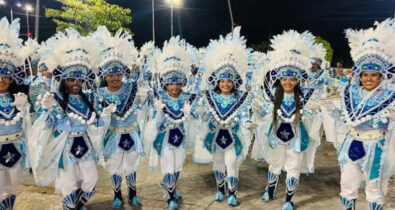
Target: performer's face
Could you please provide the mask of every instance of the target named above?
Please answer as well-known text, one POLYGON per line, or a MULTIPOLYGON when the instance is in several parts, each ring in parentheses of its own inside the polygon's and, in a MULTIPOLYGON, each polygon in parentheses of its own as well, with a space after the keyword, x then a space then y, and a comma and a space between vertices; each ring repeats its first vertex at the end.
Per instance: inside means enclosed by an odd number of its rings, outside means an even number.
POLYGON ((52 73, 47 70, 43 70, 42 72, 42 76, 46 78, 51 78, 52 75, 50 74, 52 73))
POLYGON ((365 90, 370 91, 374 89, 380 84, 381 80, 381 74, 377 72, 369 71, 363 71, 360 76, 360 80, 365 90))
POLYGON ((233 81, 229 79, 222 79, 220 80, 218 85, 221 92, 221 94, 226 95, 227 95, 231 94, 232 90, 234 85, 233 86, 233 81))
POLYGON ((168 92, 169 96, 173 97, 177 97, 179 96, 181 91, 182 85, 181 83, 171 83, 166 85, 166 88, 168 92))
POLYGON ((297 79, 293 77, 291 78, 281 78, 281 84, 285 93, 293 93, 294 91, 294 89, 297 83, 297 79))
POLYGON ((9 87, 11 83, 11 79, 10 77, 0 76, 0 94, 6 93, 7 92, 9 87))
POLYGON ((116 91, 120 89, 122 85, 122 74, 110 74, 106 76, 105 79, 108 85, 108 90, 111 91, 116 91))
POLYGON ((82 84, 82 80, 73 78, 67 78, 66 81, 66 85, 67 89, 70 94, 75 95, 79 93, 81 89, 82 84))
POLYGON ((316 72, 318 69, 318 64, 314 64, 316 63, 312 64, 311 71, 312 72, 316 72))

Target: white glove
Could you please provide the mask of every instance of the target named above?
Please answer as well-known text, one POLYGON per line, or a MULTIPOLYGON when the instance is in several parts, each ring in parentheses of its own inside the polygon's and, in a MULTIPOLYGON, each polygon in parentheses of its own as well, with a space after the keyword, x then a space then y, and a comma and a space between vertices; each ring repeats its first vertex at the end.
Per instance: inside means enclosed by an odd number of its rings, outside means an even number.
POLYGON ((102 112, 101 116, 105 116, 110 115, 115 112, 117 107, 116 106, 115 104, 111 103, 111 104, 104 108, 102 112))
POLYGON ((310 103, 310 107, 312 110, 316 110, 319 109, 320 105, 321 104, 317 101, 313 100, 312 99, 310 103))
POLYGON ((142 86, 144 85, 138 85, 138 87, 136 95, 138 97, 142 100, 144 101, 146 99, 148 90, 147 89, 142 86))
POLYGON ((46 109, 52 108, 53 106, 57 104, 57 103, 54 97, 51 93, 47 92, 46 93, 43 98, 41 102, 41 106, 46 109))
POLYGON ((391 120, 395 120, 395 109, 390 108, 388 109, 387 118, 388 116, 391 120))
POLYGON ((198 106, 196 110, 197 114, 201 116, 205 114, 206 112, 206 111, 203 106, 198 106))
POLYGON ((319 103, 324 106, 327 110, 329 112, 331 112, 335 110, 336 108, 335 104, 331 101, 326 101, 319 103))
POLYGON ((258 124, 254 123, 246 123, 244 127, 250 130, 256 129, 258 126, 258 124))
POLYGON ((27 95, 23 93, 19 92, 20 93, 14 94, 14 102, 10 105, 15 106, 18 108, 18 109, 25 106, 26 105, 28 100, 27 99, 27 95))
POLYGON ((261 100, 259 98, 255 97, 253 101, 253 105, 256 109, 260 111, 261 109, 262 111, 263 105, 263 104, 261 100))
POLYGON ((186 117, 190 116, 191 111, 192 107, 190 103, 188 102, 186 102, 182 108, 181 109, 181 110, 184 114, 186 117))
POLYGON ((156 99, 154 99, 154 105, 157 111, 161 111, 165 106, 160 100, 156 99))

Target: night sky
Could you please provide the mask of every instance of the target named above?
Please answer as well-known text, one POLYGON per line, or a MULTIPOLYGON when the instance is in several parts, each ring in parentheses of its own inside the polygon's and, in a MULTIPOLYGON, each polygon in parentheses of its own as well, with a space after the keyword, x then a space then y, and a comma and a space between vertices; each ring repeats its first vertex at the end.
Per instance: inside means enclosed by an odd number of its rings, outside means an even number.
MULTIPOLYGON (((375 20, 383 20, 389 17, 394 17, 395 0, 263 0, 231 0, 235 23, 243 27, 241 33, 248 39, 248 45, 257 44, 284 30, 295 29, 299 31, 310 30, 314 35, 322 37, 330 42, 334 52, 333 62, 339 59, 344 60, 348 67, 352 65, 346 40, 344 36, 344 28, 367 28, 372 26, 375 20)), ((183 6, 174 10, 174 34, 180 35, 190 43, 198 47, 206 46, 210 39, 216 39, 219 35, 229 33, 231 28, 227 0, 183 0, 183 6)), ((145 42, 152 39, 152 23, 151 0, 109 0, 110 3, 116 3, 132 10, 132 24, 129 26, 134 34, 135 43, 139 47, 145 42)), ((164 40, 170 38, 170 9, 164 0, 155 0, 155 19, 156 43, 161 46, 164 40)), ((59 4, 53 0, 41 0, 40 41, 47 38, 55 32, 55 26, 51 20, 44 17, 44 8, 59 8, 59 4)), ((21 33, 26 33, 26 16, 19 8, 14 8, 14 17, 21 17, 21 33)), ((14 0, 6 0, 8 4, 0 8, 0 16, 9 16, 10 2, 18 2, 14 0)), ((30 29, 34 32, 34 17, 30 16, 30 29)), ((35 0, 20 0, 21 3, 29 2, 34 5, 35 0)))

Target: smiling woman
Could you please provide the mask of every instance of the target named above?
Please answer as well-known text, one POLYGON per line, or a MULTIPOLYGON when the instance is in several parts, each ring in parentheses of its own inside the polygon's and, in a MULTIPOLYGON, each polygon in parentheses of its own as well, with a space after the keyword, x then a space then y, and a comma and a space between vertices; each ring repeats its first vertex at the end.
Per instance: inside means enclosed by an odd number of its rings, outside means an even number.
POLYGON ((377 87, 378 87, 381 81, 382 77, 382 75, 378 72, 367 71, 363 71, 360 76, 360 79, 363 86, 365 90, 370 91, 371 91, 377 87))

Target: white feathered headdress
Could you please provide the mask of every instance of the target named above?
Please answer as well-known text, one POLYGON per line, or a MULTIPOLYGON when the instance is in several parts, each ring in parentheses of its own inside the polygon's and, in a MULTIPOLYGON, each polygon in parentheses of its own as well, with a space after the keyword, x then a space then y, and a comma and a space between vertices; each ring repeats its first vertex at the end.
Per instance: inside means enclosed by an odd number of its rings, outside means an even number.
POLYGON ((20 28, 19 19, 16 19, 10 23, 6 17, 3 17, 0 21, 0 76, 4 76, 13 78, 13 79, 17 84, 21 84, 26 76, 26 74, 21 67, 24 63, 24 57, 25 59, 24 53, 22 49, 22 41, 19 37, 19 32, 20 28))
POLYGON ((100 58, 101 62, 99 63, 98 72, 98 76, 102 79, 109 74, 123 74, 128 79, 130 75, 130 68, 137 65, 138 53, 131 36, 128 32, 125 32, 120 28, 113 37, 105 26, 99 26, 95 32, 91 34, 91 38, 95 41, 100 51, 100 58))
POLYGON ((25 41, 23 48, 24 54, 27 60, 28 58, 31 63, 30 65, 33 66, 31 67, 37 66, 39 58, 38 51, 40 46, 36 40, 30 38, 29 37, 27 41, 25 41))
POLYGON ((312 50, 315 38, 311 33, 307 31, 300 33, 294 30, 290 30, 282 33, 282 34, 274 36, 271 40, 271 45, 272 51, 268 52, 268 58, 270 61, 268 65, 268 69, 270 70, 270 80, 275 81, 283 77, 294 77, 298 79, 301 84, 305 83, 308 76, 306 72, 311 66, 310 60, 312 56, 312 50))
POLYGON ((204 73, 207 86, 205 89, 214 89, 217 85, 219 80, 224 79, 231 79, 236 89, 244 88, 243 82, 246 82, 246 76, 248 65, 248 60, 251 49, 246 48, 246 41, 244 37, 240 36, 240 31, 241 27, 236 27, 232 33, 229 33, 226 37, 220 36, 219 40, 211 40, 209 45, 206 49, 206 54, 203 62, 204 73))
POLYGON ((150 41, 145 43, 144 43, 140 49, 139 56, 139 65, 142 66, 147 62, 148 62, 147 59, 149 57, 154 53, 156 49, 154 41, 150 41))
POLYGON ((358 30, 348 29, 345 31, 351 50, 351 56, 354 61, 353 73, 354 81, 359 83, 359 76, 362 71, 375 71, 379 72, 383 75, 384 79, 391 79, 395 73, 395 20, 393 19, 387 19, 381 23, 375 22, 374 27, 364 30, 358 30))
POLYGON ((58 41, 55 36, 52 36, 44 42, 41 43, 39 48, 38 51, 39 60, 38 65, 38 71, 41 72, 44 70, 48 70, 46 63, 47 60, 49 55, 50 55, 54 48, 53 48, 57 41, 58 41))
POLYGON ((55 35, 56 39, 57 39, 56 43, 52 46, 53 48, 46 60, 46 64, 49 70, 57 81, 68 78, 73 78, 80 79, 86 82, 92 86, 95 81, 95 74, 97 71, 97 66, 100 60, 99 54, 99 50, 92 39, 88 37, 81 36, 75 29, 71 28, 67 28, 66 33, 60 32, 55 35))
POLYGON ((184 39, 180 39, 177 35, 176 37, 172 37, 169 41, 165 41, 162 51, 157 62, 156 73, 160 73, 160 82, 162 87, 167 84, 174 83, 181 83, 184 87, 187 83, 187 76, 190 75, 191 63, 191 56, 187 50, 187 45, 184 39))
POLYGON ((325 59, 326 51, 326 50, 322 44, 323 43, 316 43, 313 45, 312 52, 311 63, 321 65, 325 59))

